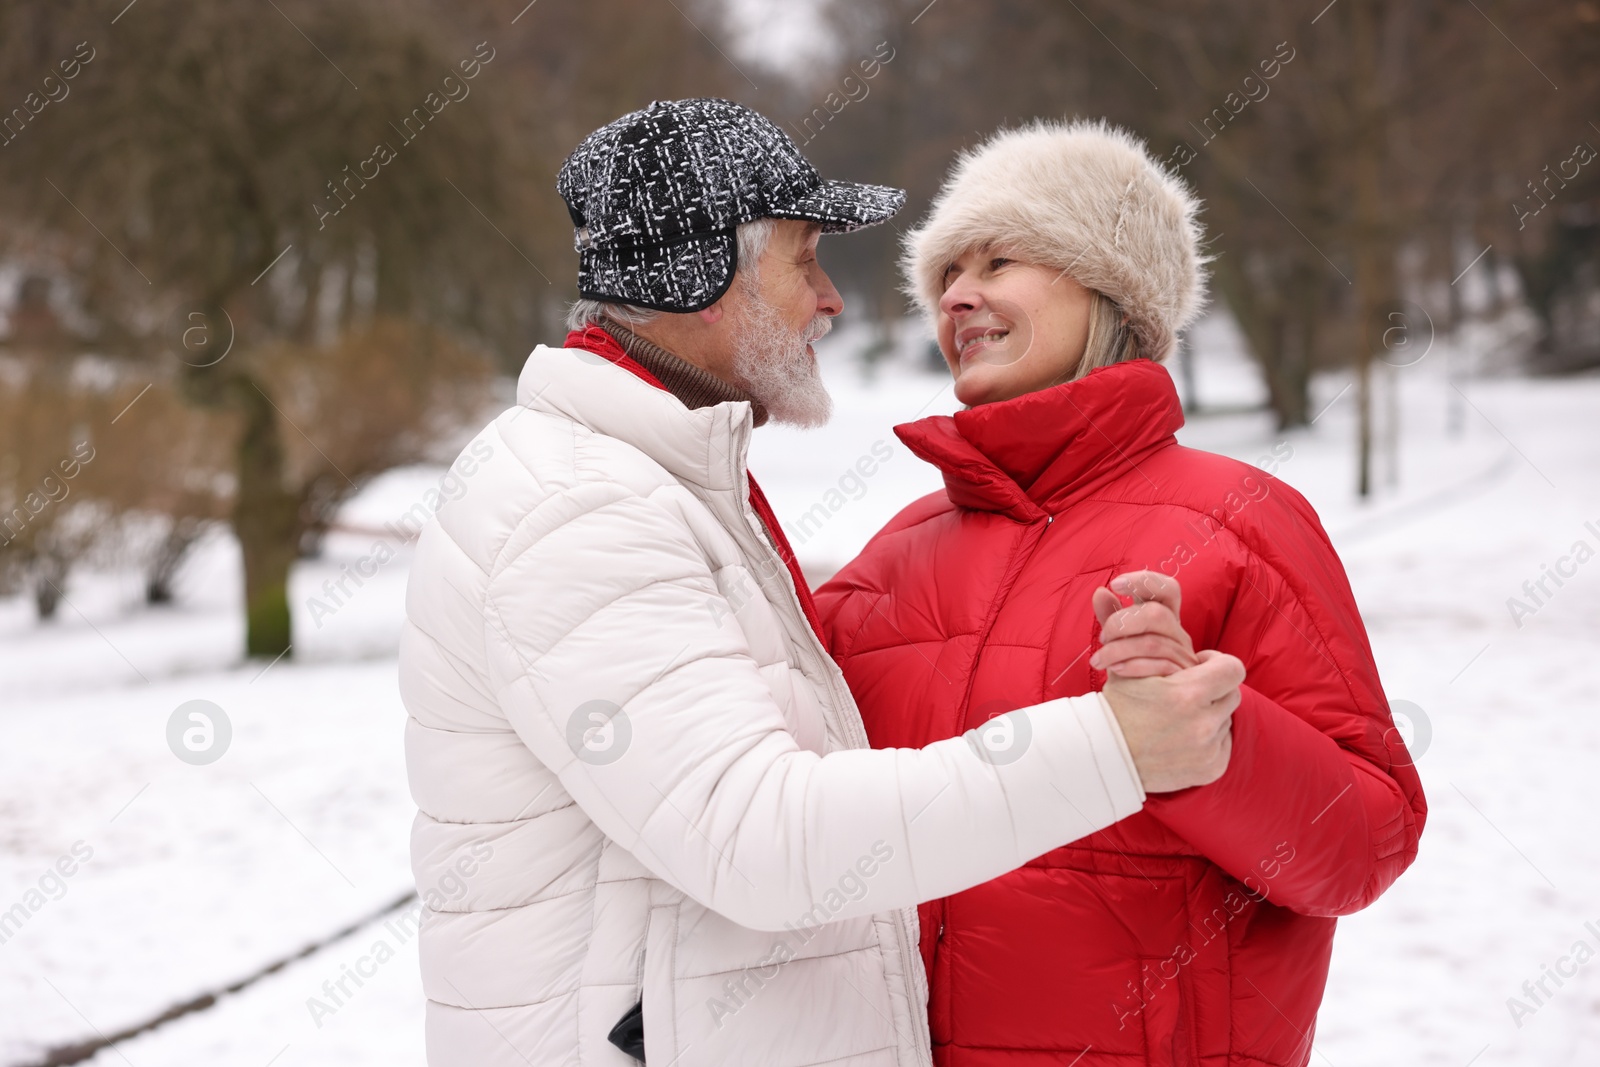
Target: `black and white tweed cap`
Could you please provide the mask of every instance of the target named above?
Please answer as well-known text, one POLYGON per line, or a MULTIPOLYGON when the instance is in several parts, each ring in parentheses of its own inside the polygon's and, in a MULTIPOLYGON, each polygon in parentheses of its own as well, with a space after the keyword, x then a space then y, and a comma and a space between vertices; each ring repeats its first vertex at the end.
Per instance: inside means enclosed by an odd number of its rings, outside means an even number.
POLYGON ((562 165, 556 184, 576 227, 580 297, 684 314, 708 307, 726 292, 737 270, 737 225, 764 217, 818 221, 824 232, 841 233, 880 223, 894 215, 905 202, 905 191, 878 185, 823 180, 787 133, 750 108, 719 98, 656 101, 587 135, 562 165))

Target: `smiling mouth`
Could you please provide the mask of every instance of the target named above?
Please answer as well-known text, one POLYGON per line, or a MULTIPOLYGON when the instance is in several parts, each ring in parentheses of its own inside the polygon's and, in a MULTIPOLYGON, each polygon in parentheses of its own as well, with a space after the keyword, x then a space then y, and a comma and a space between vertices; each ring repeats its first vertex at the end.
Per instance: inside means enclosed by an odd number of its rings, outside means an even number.
POLYGON ((957 343, 957 349, 958 361, 964 362, 968 357, 983 347, 1000 343, 1009 336, 1009 329, 997 327, 957 343))

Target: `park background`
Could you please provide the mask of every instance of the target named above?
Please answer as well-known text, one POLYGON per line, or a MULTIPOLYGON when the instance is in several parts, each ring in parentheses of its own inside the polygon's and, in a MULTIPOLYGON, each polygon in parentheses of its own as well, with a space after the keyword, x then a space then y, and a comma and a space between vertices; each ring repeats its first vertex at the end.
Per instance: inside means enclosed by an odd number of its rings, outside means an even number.
POLYGON ((823 430, 762 429, 750 458, 810 576, 820 582, 902 506, 941 483, 893 437, 892 425, 956 409, 947 376, 899 291, 896 251, 960 149, 1035 117, 1103 116, 1130 127, 1204 198, 1211 308, 1170 365, 1188 414, 1180 441, 1262 464, 1310 498, 1343 558, 1432 808, 1417 863, 1384 898, 1340 924, 1314 1064, 1590 1065, 1600 1041, 1600 654, 1600 4, 1590 0, 1299 0, 1272 6, 1229 0, 848 0, 348 0, 344 1, 10 0, 0 16, 0 1064, 421 1065, 422 1015, 406 845, 411 820, 394 665, 414 518, 437 507, 444 469, 471 434, 511 402, 513 377, 535 343, 559 343, 575 270, 571 223, 553 188, 559 162, 587 131, 655 98, 719 95, 754 105, 788 130, 825 175, 905 186, 911 201, 891 226, 823 241, 820 257, 847 299, 838 329, 817 348, 837 414, 823 430), (180 760, 169 724, 193 700, 222 711, 229 730, 213 763, 180 760))

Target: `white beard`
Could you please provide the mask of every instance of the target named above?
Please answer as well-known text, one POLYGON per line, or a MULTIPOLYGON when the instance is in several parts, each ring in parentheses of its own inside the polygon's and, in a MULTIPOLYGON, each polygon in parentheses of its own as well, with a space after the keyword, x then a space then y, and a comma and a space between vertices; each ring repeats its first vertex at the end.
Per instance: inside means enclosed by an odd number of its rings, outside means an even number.
POLYGON ((748 292, 735 324, 733 372, 741 386, 766 409, 772 422, 812 428, 826 423, 831 413, 831 399, 822 381, 815 359, 807 352, 807 345, 827 334, 833 325, 830 316, 817 315, 802 332, 793 331, 783 320, 779 310, 748 292))

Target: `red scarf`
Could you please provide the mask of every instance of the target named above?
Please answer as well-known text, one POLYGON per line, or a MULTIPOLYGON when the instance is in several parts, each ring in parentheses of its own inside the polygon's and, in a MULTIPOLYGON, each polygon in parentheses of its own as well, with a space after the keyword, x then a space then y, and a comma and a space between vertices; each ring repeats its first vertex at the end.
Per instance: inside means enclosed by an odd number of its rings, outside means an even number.
MULTIPOLYGON (((764 524, 780 556, 790 572, 804 614, 826 651, 828 645, 811 592, 793 551, 769 503, 753 475, 747 471, 749 486, 749 503, 764 524)), ((630 357, 615 338, 599 327, 592 325, 570 332, 563 343, 566 348, 584 350, 600 356, 632 373, 637 377, 664 391, 666 387, 642 366, 630 357)))

